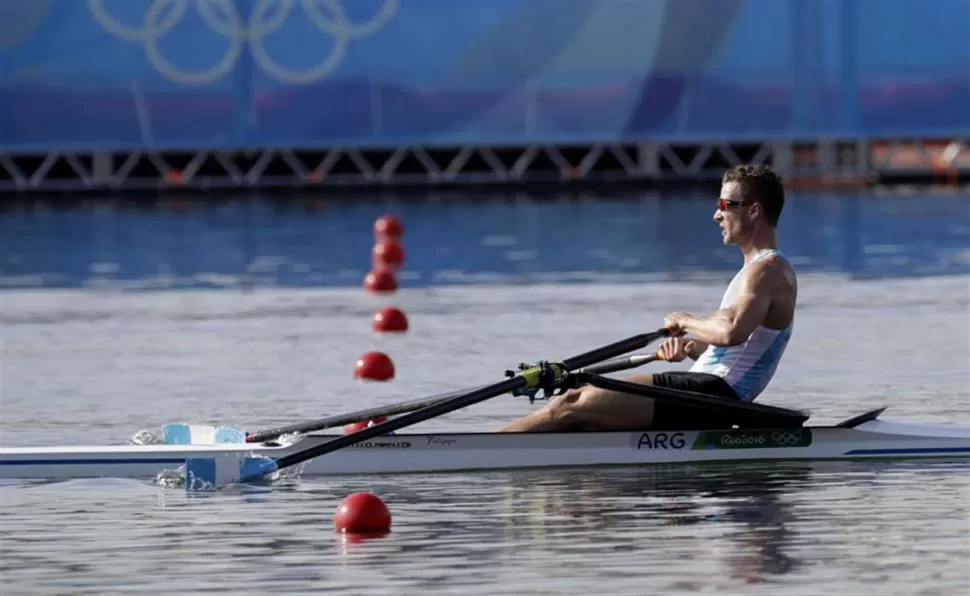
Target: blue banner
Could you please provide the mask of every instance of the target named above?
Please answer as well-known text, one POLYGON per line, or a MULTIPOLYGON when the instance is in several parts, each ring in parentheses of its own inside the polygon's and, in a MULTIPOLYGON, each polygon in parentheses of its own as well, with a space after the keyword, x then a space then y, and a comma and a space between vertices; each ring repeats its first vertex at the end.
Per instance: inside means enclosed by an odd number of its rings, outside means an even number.
POLYGON ((563 143, 653 140, 682 141, 838 136, 855 138, 970 135, 970 1, 953 0, 0 0, 0 149, 6 151, 227 149, 299 147, 563 143))

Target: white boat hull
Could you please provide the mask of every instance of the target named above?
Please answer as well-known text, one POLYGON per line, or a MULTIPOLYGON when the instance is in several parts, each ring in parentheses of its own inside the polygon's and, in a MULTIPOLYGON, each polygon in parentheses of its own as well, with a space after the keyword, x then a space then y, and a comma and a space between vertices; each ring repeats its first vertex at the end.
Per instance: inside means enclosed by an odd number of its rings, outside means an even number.
MULTIPOLYGON (((482 470, 652 464, 754 460, 873 459, 900 458, 970 458, 970 427, 900 423, 872 420, 852 428, 818 427, 772 430, 684 431, 530 434, 463 433, 402 434, 377 438, 304 462, 299 471, 302 476, 446 472, 482 470)), ((276 458, 331 439, 338 435, 308 435, 287 446, 233 444, 215 445, 132 445, 77 447, 0 448, 0 478, 56 480, 99 477, 148 479, 183 466, 186 459, 215 457, 238 458, 254 454, 276 458)))

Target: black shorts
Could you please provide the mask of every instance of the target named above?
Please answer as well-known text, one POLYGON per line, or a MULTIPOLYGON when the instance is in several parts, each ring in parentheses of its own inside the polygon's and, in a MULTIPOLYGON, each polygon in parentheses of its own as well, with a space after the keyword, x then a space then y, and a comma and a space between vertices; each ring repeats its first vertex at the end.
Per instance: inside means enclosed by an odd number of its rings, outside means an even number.
MULTIPOLYGON (((681 405, 668 400, 655 400, 652 429, 694 429, 699 430, 729 428, 730 422, 724 412, 688 405, 681 405)), ((739 397, 725 380, 713 374, 675 371, 653 374, 653 384, 658 387, 691 392, 732 401, 740 401, 739 397)))
POLYGON ((652 378, 655 386, 668 388, 735 400, 741 399, 729 384, 722 378, 714 374, 683 371, 653 373, 652 378))

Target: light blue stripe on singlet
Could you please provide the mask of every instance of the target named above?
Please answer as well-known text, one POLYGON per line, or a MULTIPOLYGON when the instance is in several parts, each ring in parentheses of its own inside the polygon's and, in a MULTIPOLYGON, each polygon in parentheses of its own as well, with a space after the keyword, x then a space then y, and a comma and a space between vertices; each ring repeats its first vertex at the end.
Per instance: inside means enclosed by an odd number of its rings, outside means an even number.
POLYGON ((741 378, 734 387, 735 391, 746 401, 750 401, 752 395, 756 396, 763 390, 771 376, 772 369, 778 366, 781 352, 787 344, 792 332, 792 326, 790 325, 786 328, 781 330, 759 359, 741 378))
MULTIPOLYGON (((704 364, 711 364, 715 366, 720 363, 725 354, 728 350, 728 348, 723 346, 711 346, 710 354, 709 357, 704 358, 704 364)), ((711 366, 708 366, 704 368, 711 368, 711 366)))

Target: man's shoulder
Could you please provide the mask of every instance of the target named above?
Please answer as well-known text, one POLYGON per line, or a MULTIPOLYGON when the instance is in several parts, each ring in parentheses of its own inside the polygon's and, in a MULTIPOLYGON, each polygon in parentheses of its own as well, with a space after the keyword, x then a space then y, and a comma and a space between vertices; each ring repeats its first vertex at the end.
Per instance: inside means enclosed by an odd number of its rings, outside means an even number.
POLYGON ((776 254, 765 257, 759 260, 746 269, 745 273, 750 279, 770 281, 786 281, 794 278, 794 271, 791 265, 785 257, 776 254))
POLYGON ((766 257, 762 262, 771 272, 782 275, 786 277, 794 277, 795 274, 794 269, 789 260, 784 256, 779 253, 775 253, 766 257))
POLYGON ((779 255, 771 255, 752 264, 745 272, 746 284, 750 291, 760 294, 769 294, 776 297, 791 295, 796 291, 797 283, 794 270, 786 259, 779 255))

